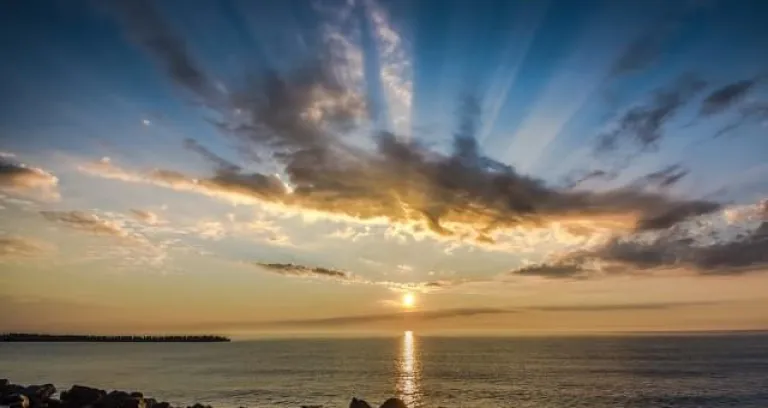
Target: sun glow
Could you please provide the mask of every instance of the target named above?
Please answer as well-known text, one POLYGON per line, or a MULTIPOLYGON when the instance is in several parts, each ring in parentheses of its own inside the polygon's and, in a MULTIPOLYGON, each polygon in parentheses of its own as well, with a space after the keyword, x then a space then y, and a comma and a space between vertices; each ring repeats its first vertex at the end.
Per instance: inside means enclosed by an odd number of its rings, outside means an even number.
POLYGON ((405 293, 402 297, 402 306, 407 309, 413 308, 415 305, 416 300, 414 294, 410 293, 405 293))

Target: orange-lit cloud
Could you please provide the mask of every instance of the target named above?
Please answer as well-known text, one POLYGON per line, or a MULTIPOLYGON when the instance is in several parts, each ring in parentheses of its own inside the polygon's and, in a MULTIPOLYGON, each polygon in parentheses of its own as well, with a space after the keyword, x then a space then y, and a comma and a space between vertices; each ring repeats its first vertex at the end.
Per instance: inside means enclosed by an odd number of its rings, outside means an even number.
POLYGON ((60 198, 58 190, 58 178, 52 174, 42 169, 28 166, 24 164, 13 161, 12 156, 4 155, 0 155, 0 191, 15 195, 20 195, 30 198, 54 201, 60 198))
POLYGON ((38 240, 16 236, 0 236, 0 261, 38 256, 39 255, 50 250, 51 246, 38 240))

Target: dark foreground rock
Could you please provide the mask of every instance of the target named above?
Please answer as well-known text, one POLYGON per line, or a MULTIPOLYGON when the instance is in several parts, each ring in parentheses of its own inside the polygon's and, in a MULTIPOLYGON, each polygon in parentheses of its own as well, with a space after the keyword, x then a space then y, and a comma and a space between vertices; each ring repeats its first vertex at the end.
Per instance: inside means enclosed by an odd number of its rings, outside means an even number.
MULTIPOLYGON (((55 398, 57 391, 54 385, 50 384, 23 386, 10 383, 8 379, 0 379, 0 408, 140 408, 184 408, 150 398, 145 397, 141 392, 130 392, 114 390, 109 392, 100 389, 79 385, 75 385, 69 389, 61 392, 59 398, 55 398)), ((390 398, 382 404, 379 408, 408 408, 402 400, 395 398, 390 398)), ((349 408, 373 408, 369 403, 362 399, 352 398, 349 408)), ((197 403, 185 408, 212 408, 211 406, 197 403)), ((320 405, 304 405, 300 408, 324 408, 320 405)))

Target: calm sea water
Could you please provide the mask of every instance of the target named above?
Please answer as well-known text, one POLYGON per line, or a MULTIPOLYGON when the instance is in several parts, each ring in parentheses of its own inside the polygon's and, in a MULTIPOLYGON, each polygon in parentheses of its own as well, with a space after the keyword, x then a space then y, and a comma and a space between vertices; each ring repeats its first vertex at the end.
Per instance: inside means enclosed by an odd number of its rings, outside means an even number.
POLYGON ((321 404, 327 407, 346 407, 351 396, 359 396, 376 403, 397 394, 416 407, 591 407, 768 407, 768 336, 762 335, 583 338, 496 338, 490 339, 421 337, 406 332, 402 337, 382 339, 272 340, 201 344, 138 344, 54 343, 26 344, 0 343, 0 375, 18 383, 51 382, 62 388, 78 383, 109 389, 139 390, 151 396, 178 404, 205 403, 220 407, 297 407, 303 404, 321 404))

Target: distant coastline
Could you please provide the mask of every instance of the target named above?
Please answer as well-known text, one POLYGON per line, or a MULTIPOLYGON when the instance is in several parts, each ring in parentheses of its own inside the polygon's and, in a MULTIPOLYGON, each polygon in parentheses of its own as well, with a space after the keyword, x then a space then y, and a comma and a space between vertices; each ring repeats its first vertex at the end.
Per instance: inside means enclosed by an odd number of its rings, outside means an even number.
POLYGON ((43 334, 15 333, 8 333, 6 334, 0 334, 0 342, 108 342, 131 343, 196 343, 219 342, 229 342, 232 340, 224 336, 208 335, 179 335, 157 336, 129 335, 114 336, 94 335, 65 335, 43 334))

